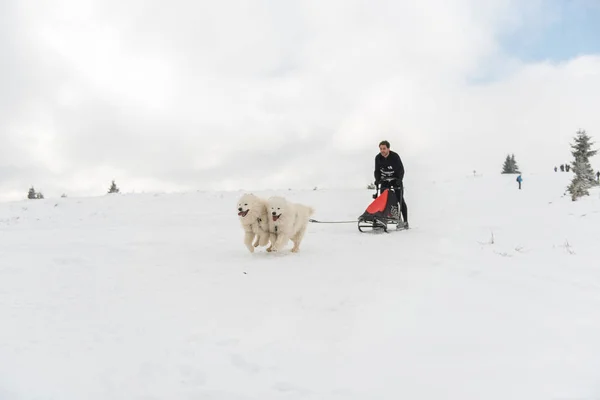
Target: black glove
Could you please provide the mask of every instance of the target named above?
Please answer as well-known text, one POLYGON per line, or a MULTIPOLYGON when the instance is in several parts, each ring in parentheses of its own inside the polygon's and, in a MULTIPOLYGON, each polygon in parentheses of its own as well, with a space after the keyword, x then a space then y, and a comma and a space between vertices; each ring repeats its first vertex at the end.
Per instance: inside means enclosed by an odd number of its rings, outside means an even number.
POLYGON ((375 180, 374 184, 377 186, 379 186, 380 185, 380 181, 376 180, 375 180))

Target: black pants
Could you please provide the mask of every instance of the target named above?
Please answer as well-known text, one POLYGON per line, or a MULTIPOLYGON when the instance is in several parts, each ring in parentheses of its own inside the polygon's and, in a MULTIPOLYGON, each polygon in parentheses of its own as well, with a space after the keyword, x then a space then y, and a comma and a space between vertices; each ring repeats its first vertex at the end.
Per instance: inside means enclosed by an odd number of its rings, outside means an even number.
POLYGON ((403 191, 403 186, 393 188, 389 186, 382 185, 381 187, 380 185, 380 194, 384 192, 387 189, 394 191, 396 197, 398 201, 399 206, 403 221, 408 223, 407 210, 407 206, 403 195, 404 189, 403 191))

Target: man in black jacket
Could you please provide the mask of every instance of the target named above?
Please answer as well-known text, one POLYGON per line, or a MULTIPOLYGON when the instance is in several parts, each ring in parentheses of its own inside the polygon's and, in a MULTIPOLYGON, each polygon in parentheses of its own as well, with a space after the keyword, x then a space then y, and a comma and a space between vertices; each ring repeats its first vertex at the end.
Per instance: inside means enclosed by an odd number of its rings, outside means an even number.
POLYGON ((386 189, 394 188, 404 223, 400 222, 396 228, 408 228, 407 210, 407 206, 404 199, 403 181, 405 170, 402 162, 399 156, 396 152, 390 150, 390 143, 385 140, 379 143, 380 152, 375 158, 375 168, 374 172, 375 180, 375 184, 379 186, 381 194, 386 189))

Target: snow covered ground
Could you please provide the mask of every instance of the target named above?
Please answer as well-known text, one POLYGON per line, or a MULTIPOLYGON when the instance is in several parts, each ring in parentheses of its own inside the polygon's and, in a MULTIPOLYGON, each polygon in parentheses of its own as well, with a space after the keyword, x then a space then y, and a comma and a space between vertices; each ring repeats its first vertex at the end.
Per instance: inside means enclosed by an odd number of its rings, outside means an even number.
MULTIPOLYGON (((300 254, 283 253, 247 252, 235 210, 238 193, 145 194, 39 200, 0 204, 0 400, 302 399, 521 399, 600 400, 600 192, 575 203, 563 195, 570 173, 525 175, 521 192, 512 176, 459 177, 450 181, 409 183, 406 192, 412 230, 378 235, 359 233, 355 224, 310 224, 300 254)), ((370 204, 372 192, 365 190, 270 191, 316 207, 318 220, 354 220, 370 204)))

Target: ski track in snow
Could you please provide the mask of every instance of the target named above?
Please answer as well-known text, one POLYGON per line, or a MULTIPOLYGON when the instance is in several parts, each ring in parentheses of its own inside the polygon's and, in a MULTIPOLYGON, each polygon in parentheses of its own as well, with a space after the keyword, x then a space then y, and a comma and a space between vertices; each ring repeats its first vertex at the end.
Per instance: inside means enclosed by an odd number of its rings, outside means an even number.
MULTIPOLYGON (((245 249, 234 203, 243 192, 123 195, 88 198, 49 199, 0 204, 0 400, 141 399, 443 399, 600 399, 600 268, 597 245, 600 232, 600 191, 576 203, 562 196, 570 173, 528 175, 520 192, 512 176, 459 178, 454 181, 407 183, 406 195, 412 230, 387 234, 359 234, 355 224, 310 224, 300 252, 267 253, 261 247, 252 255, 245 249)), ((326 221, 356 219, 372 200, 370 190, 319 190, 256 193, 262 195, 281 194, 292 200, 316 206, 315 219, 326 221)))

